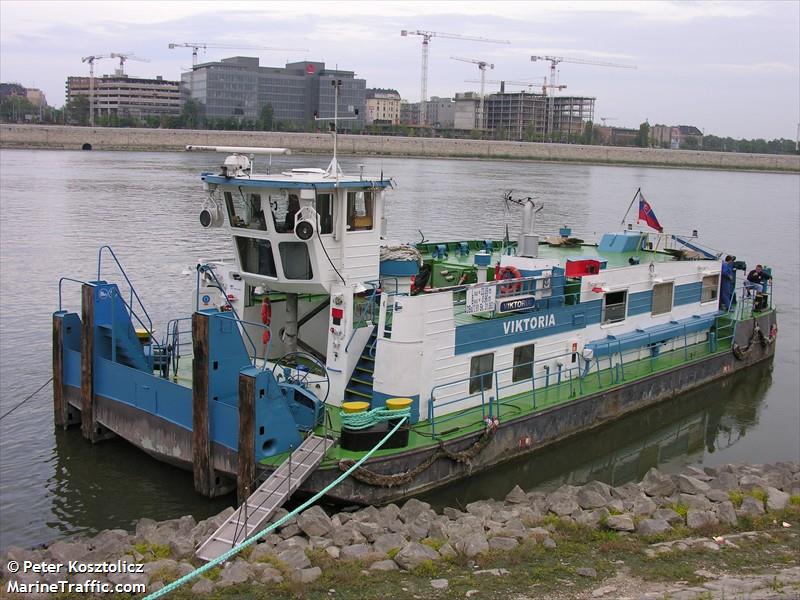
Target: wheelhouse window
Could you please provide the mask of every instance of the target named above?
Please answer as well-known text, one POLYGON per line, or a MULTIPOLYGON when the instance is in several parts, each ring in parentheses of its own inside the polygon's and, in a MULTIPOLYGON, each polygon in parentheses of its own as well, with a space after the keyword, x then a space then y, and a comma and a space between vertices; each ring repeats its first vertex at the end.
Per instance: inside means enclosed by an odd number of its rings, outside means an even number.
POLYGON ((240 263, 243 271, 250 273, 271 277, 277 277, 276 267, 270 241, 263 239, 235 236, 236 245, 239 255, 240 263))
POLYGON ((269 197, 269 202, 276 233, 290 233, 294 230, 295 220, 295 215, 300 209, 299 196, 296 194, 271 194, 269 197))
POLYGON ((321 234, 332 234, 334 221, 333 214, 333 196, 329 193, 322 194, 317 194, 315 200, 315 209, 319 217, 320 231, 321 234))
POLYGON ((515 382, 533 379, 534 344, 519 346, 514 349, 513 358, 512 382, 515 382))
POLYGON ((653 316, 671 312, 673 305, 673 296, 674 286, 673 282, 668 282, 666 283, 654 284, 652 291, 652 304, 651 311, 653 316))
POLYGON ((627 290, 615 292, 609 292, 604 295, 602 324, 608 324, 624 321, 626 317, 627 294, 627 290))
POLYGON ((309 280, 313 278, 313 272, 308 250, 308 245, 304 242, 279 242, 279 249, 283 271, 286 279, 301 280, 309 280))
POLYGON ((266 221, 261 206, 261 194, 247 193, 240 190, 236 192, 224 191, 224 197, 230 223, 232 227, 252 229, 266 231, 266 221))
POLYGON ((701 303, 717 301, 718 295, 719 276, 717 275, 704 276, 702 280, 701 297, 701 303))
POLYGON ((492 388, 493 374, 493 364, 494 354, 490 353, 488 354, 473 356, 471 359, 470 371, 469 394, 480 392, 482 390, 488 390, 492 388))
POLYGON ((373 192, 367 191, 359 191, 355 192, 348 192, 347 197, 347 227, 348 231, 364 231, 373 229, 374 201, 373 192))

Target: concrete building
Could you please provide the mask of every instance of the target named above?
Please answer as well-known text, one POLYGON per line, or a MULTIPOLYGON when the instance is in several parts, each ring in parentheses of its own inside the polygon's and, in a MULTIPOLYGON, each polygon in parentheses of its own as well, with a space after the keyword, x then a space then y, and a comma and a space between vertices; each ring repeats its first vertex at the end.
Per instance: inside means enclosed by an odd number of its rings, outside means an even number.
MULTIPOLYGON (((429 127, 448 129, 454 128, 456 105, 452 98, 446 98, 433 96, 425 102, 426 124, 429 127)), ((411 125, 420 125, 420 103, 412 103, 404 102, 401 107, 401 123, 411 125)))
POLYGON ((473 92, 455 93, 454 108, 454 129, 470 130, 478 128, 477 117, 479 110, 480 94, 473 92))
POLYGON ((35 88, 26 88, 26 97, 34 106, 39 107, 43 107, 47 106, 46 98, 42 90, 35 88))
POLYGON ((653 126, 650 131, 651 145, 658 147, 676 149, 684 147, 692 147, 697 148, 702 147, 703 134, 699 129, 693 126, 669 126, 657 124, 653 126))
POLYGON ((401 109, 401 96, 396 90, 390 89, 372 88, 365 91, 365 102, 366 106, 365 117, 365 124, 370 125, 375 124, 398 125, 401 121, 400 115, 401 109))
MULTIPOLYGON (((112 115, 142 119, 147 117, 176 116, 181 113, 181 98, 180 85, 178 81, 164 80, 160 75, 154 79, 132 77, 125 75, 105 75, 94 78, 93 108, 95 116, 112 115)), ((67 102, 79 96, 89 96, 90 88, 90 77, 68 77, 66 84, 66 96, 67 102)))
POLYGON ((13 96, 18 97, 26 97, 26 88, 20 84, 16 83, 0 83, 0 100, 13 96))
POLYGON ((340 121, 339 130, 349 130, 364 124, 366 81, 355 78, 354 72, 326 69, 325 63, 305 61, 289 63, 284 67, 262 67, 256 57, 231 57, 220 61, 198 64, 191 71, 181 74, 184 99, 191 98, 201 104, 204 116, 209 119, 216 118, 258 119, 264 105, 272 105, 274 121, 290 121, 300 126, 313 121, 315 115, 324 118, 334 116, 335 89, 333 81, 342 81, 339 90, 339 117, 354 115, 354 120, 340 121))

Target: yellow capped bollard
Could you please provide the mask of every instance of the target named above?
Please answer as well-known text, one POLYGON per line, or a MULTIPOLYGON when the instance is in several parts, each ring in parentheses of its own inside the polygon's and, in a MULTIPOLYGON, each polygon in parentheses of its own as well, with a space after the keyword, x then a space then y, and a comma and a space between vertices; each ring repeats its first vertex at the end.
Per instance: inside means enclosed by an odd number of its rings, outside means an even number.
POLYGON ((342 405, 342 411, 347 414, 352 414, 364 412, 368 410, 370 406, 368 402, 362 401, 351 401, 349 402, 344 402, 342 405))
POLYGON ((386 408, 389 410, 402 410, 410 408, 413 402, 412 398, 392 398, 386 400, 386 408))

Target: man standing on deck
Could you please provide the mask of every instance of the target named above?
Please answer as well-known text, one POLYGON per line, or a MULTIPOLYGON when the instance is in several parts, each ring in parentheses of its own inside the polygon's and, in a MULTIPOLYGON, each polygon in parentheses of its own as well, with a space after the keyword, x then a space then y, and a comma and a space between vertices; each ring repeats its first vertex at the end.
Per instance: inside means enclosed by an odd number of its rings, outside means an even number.
POLYGON ((734 256, 727 255, 722 265, 721 272, 720 309, 728 312, 735 301, 734 289, 735 285, 734 256))

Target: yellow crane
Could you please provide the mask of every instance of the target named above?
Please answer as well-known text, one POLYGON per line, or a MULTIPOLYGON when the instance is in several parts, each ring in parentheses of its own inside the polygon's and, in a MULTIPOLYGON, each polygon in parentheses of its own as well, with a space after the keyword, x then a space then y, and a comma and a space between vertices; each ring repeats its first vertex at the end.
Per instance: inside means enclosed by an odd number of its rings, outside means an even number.
POLYGON ((498 40, 475 36, 469 36, 439 32, 419 30, 401 30, 401 36, 406 37, 410 35, 416 35, 422 37, 421 68, 421 85, 420 108, 420 125, 426 125, 427 118, 425 107, 427 99, 428 59, 428 49, 430 40, 434 37, 491 43, 511 44, 509 40, 498 40))
POLYGON ((198 54, 199 50, 216 49, 239 50, 281 51, 287 51, 308 52, 308 48, 281 48, 275 47, 253 46, 228 45, 224 44, 210 44, 198 42, 190 42, 186 43, 168 43, 169 49, 182 48, 192 48, 192 67, 197 65, 198 54))

